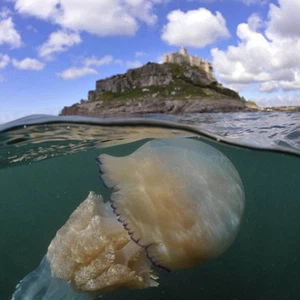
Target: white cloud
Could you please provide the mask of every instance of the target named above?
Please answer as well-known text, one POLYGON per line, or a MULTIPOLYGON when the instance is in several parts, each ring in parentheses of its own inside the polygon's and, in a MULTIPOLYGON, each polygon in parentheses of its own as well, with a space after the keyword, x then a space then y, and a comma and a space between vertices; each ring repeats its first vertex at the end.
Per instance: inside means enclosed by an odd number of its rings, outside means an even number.
POLYGON ((232 85, 242 85, 249 86, 253 83, 259 83, 259 92, 270 93, 281 89, 286 91, 300 89, 300 23, 298 14, 293 12, 293 10, 300 11, 300 2, 297 0, 279 0, 279 6, 270 5, 269 16, 269 21, 260 20, 257 15, 253 15, 249 18, 247 23, 239 24, 237 28, 237 34, 239 41, 236 46, 230 46, 224 51, 216 48, 212 49, 213 62, 214 68, 222 82, 232 85), (291 24, 298 25, 288 34, 288 29, 291 24))
POLYGON ((65 70, 59 73, 56 75, 66 80, 76 79, 77 78, 89 75, 93 75, 98 74, 97 70, 94 68, 90 68, 93 67, 99 67, 104 65, 113 64, 117 64, 125 66, 128 68, 136 68, 142 66, 142 64, 139 60, 135 60, 131 61, 130 60, 124 61, 120 59, 114 59, 112 55, 107 55, 101 58, 98 58, 94 56, 93 56, 82 60, 82 67, 72 67, 65 70))
POLYGON ((300 68, 297 69, 293 71, 294 75, 294 76, 293 80, 281 80, 280 83, 282 89, 286 91, 293 90, 299 90, 300 88, 300 68))
POLYGON ((257 31, 266 26, 265 21, 264 23, 260 16, 256 13, 254 13, 248 18, 248 22, 249 28, 253 31, 257 31))
POLYGON ((50 18, 50 16, 56 12, 56 7, 59 3, 59 1, 55 0, 38 1, 34 0, 16 0, 15 3, 15 9, 20 12, 24 14, 31 15, 33 15, 39 18, 44 19, 50 18))
POLYGON ((243 3, 247 5, 252 5, 256 4, 263 5, 269 2, 271 0, 238 0, 238 1, 243 3))
POLYGON ((93 75, 97 74, 97 71, 91 68, 85 67, 81 67, 83 68, 70 68, 63 71, 59 73, 56 75, 66 80, 69 80, 74 79, 88 75, 93 75))
MULTIPOLYGON (((240 2, 245 4, 249 6, 250 5, 256 5, 254 4, 260 5, 264 5, 271 1, 269 0, 235 0, 236 2, 240 2)), ((233 1, 231 0, 199 0, 185 0, 188 2, 192 2, 203 3, 207 4, 208 3, 220 2, 233 1)))
POLYGON ((35 33, 38 33, 38 31, 34 26, 30 25, 26 26, 26 29, 29 31, 31 31, 35 33))
POLYGON ((226 38, 230 36, 226 26, 226 22, 222 15, 217 11, 215 15, 205 8, 200 8, 197 10, 191 10, 185 13, 180 10, 176 10, 169 13, 167 17, 169 22, 163 27, 163 31, 161 37, 164 41, 171 45, 177 46, 181 46, 181 45, 201 48, 213 43, 220 38, 226 38))
POLYGON ((30 58, 26 58, 22 60, 18 60, 14 59, 12 61, 13 66, 18 69, 23 70, 32 70, 39 71, 43 69, 44 69, 45 64, 35 59, 30 58))
POLYGON ((10 16, 11 15, 11 11, 6 7, 2 7, 0 11, 0 18, 3 19, 4 19, 10 16))
POLYGON ((262 92, 270 93, 278 90, 279 88, 279 86, 277 82, 273 81, 267 81, 269 82, 265 82, 261 84, 259 90, 262 92))
POLYGON ((116 64, 127 67, 127 68, 132 69, 140 67, 143 65, 141 61, 137 60, 129 60, 115 59, 113 62, 116 64))
POLYGON ((10 61, 10 57, 8 55, 0 53, 0 69, 2 69, 6 67, 10 61))
POLYGON ((13 21, 11 17, 9 17, 2 19, 1 17, 0 20, 0 45, 3 44, 8 44, 13 48, 17 48, 21 46, 22 44, 20 35, 15 28, 14 22, 13 21))
POLYGON ((143 51, 136 51, 135 53, 135 57, 141 57, 147 55, 147 53, 143 51))
POLYGON ((55 32, 52 32, 49 36, 47 41, 38 48, 38 52, 39 56, 48 59, 53 59, 53 54, 55 53, 67 51, 69 47, 71 47, 82 42, 79 34, 77 33, 70 32, 63 30, 59 30, 55 32))
POLYGON ((142 66, 142 64, 139 60, 135 60, 133 61, 126 61, 125 65, 129 68, 132 69, 137 68, 142 66))
POLYGON ((97 67, 110 64, 113 63, 117 63, 117 61, 110 55, 106 55, 101 58, 98 58, 94 56, 82 59, 82 67, 72 67, 65 70, 59 73, 56 75, 66 80, 69 80, 74 79, 88 75, 94 75, 99 73, 95 70, 96 69, 90 67, 97 67))
POLYGON ((162 2, 157 0, 93 0, 85 1, 63 0, 50 0, 46 1, 28 0, 16 0, 15 9, 22 14, 34 16, 41 19, 48 20, 65 28, 77 31, 85 31, 102 36, 113 35, 134 35, 138 28, 139 21, 152 25, 156 22, 157 18, 153 11, 153 5, 162 2))
POLYGON ((270 39, 283 38, 291 37, 292 38, 300 38, 300 19, 299 15, 300 7, 300 0, 279 0, 279 7, 274 4, 270 4, 269 17, 269 22, 268 26, 267 35, 270 39))
POLYGON ((84 59, 84 64, 86 67, 95 66, 100 66, 109 64, 113 62, 113 57, 111 55, 107 55, 102 58, 99 59, 94 56, 93 56, 89 58, 84 59))
POLYGON ((300 94, 285 94, 287 93, 283 94, 271 95, 267 97, 260 97, 254 101, 260 106, 299 106, 300 104, 300 94))

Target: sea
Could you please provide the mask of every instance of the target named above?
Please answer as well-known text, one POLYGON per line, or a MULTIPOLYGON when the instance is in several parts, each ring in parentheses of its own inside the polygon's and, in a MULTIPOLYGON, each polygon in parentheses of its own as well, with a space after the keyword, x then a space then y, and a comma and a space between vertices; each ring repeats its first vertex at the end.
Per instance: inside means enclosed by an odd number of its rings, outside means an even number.
MULTIPOLYGON (((191 138, 205 143, 215 148, 228 157, 237 170, 243 183, 246 202, 244 214, 238 236, 230 248, 216 259, 190 268, 170 272, 154 267, 159 279, 159 287, 137 290, 123 289, 103 295, 100 299, 107 300, 167 299, 172 300, 197 299, 206 300, 296 300, 300 298, 300 112, 255 112, 251 113, 207 113, 176 116, 166 115, 151 115, 125 119, 115 118, 106 119, 70 116, 64 117, 41 115, 30 116, 0 125, 0 291, 0 300, 11 299, 17 285, 21 279, 37 268, 57 230, 64 225, 70 215, 92 190, 107 200, 111 192, 101 183, 95 158, 104 153, 115 156, 125 156, 134 152, 147 141, 158 138, 191 138)), ((39 296, 31 299, 68 299, 64 298, 39 296)), ((134 172, 134 170, 123 170, 119 172, 134 172)))

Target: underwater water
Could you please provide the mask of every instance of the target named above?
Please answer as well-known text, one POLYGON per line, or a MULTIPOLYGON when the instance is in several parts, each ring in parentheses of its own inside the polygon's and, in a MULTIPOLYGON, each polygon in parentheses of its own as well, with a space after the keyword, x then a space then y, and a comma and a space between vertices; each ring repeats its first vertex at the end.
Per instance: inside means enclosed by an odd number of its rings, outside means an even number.
POLYGON ((154 127, 125 125, 116 126, 81 123, 60 123, 46 124, 42 119, 40 125, 12 128, 0 133, 0 221, 1 246, 0 251, 1 264, 0 281, 0 299, 10 299, 19 281, 26 275, 36 269, 46 252, 48 246, 58 230, 66 221, 79 204, 87 197, 90 190, 108 199, 111 191, 103 186, 100 180, 95 158, 104 153, 116 156, 124 156, 133 152, 151 138, 172 137, 192 137, 216 148, 229 158, 239 173, 244 186, 246 201, 245 212, 237 239, 227 251, 215 260, 192 268, 167 272, 158 268, 155 269, 159 277, 159 287, 137 290, 124 289, 104 295, 102 299, 242 299, 299 299, 300 295, 299 277, 300 271, 300 155, 296 153, 285 153, 281 151, 256 149, 236 146, 213 139, 192 130, 183 129, 174 125, 167 127, 160 125, 154 127))

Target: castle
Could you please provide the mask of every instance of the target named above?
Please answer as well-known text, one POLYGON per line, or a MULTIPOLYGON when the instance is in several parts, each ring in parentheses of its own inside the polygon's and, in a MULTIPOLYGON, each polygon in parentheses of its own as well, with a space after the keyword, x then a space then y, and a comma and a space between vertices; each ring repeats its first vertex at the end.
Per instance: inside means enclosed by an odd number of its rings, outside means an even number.
POLYGON ((214 76, 212 64, 208 61, 202 59, 197 56, 189 55, 186 48, 182 46, 179 53, 177 52, 169 54, 165 54, 163 57, 163 63, 185 64, 187 64, 186 63, 192 66, 196 66, 204 70, 206 73, 209 79, 214 80, 215 80, 215 76, 214 76))

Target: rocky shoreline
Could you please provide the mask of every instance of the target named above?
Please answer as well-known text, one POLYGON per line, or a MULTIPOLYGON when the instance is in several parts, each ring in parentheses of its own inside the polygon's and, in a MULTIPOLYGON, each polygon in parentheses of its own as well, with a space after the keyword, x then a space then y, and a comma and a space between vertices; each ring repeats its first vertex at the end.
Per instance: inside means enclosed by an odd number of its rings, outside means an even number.
POLYGON ((64 107, 60 114, 61 115, 77 115, 93 117, 131 117, 149 114, 174 114, 199 113, 239 112, 256 112, 260 111, 265 112, 272 112, 276 111, 287 112, 300 111, 300 106, 280 107, 257 107, 244 101, 233 99, 205 99, 179 100, 152 100, 154 99, 146 100, 130 100, 125 103, 122 101, 115 101, 109 104, 107 104, 102 101, 87 102, 73 105, 68 107, 64 107))
POLYGON ((138 116, 148 114, 174 114, 197 113, 228 112, 258 111, 259 109, 249 105, 244 101, 233 99, 215 99, 207 98, 203 99, 180 100, 155 100, 151 99, 147 100, 130 100, 125 103, 122 101, 114 101, 108 104, 103 101, 99 101, 87 102, 79 104, 75 104, 69 107, 64 107, 60 115, 81 115, 93 117, 115 117, 138 116))

